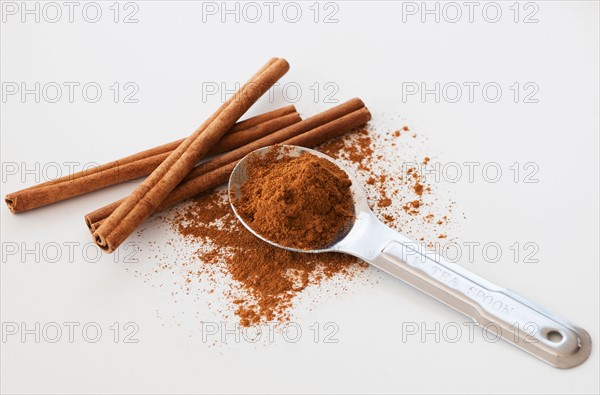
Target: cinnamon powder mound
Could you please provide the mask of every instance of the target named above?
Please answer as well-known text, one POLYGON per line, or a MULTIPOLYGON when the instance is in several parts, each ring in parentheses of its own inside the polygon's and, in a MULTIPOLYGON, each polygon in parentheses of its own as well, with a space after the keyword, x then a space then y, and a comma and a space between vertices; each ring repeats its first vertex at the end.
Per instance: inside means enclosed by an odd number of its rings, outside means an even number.
POLYGON ((284 147, 275 146, 268 150, 264 156, 250 158, 246 168, 248 179, 241 188, 241 197, 234 202, 238 212, 247 224, 260 235, 283 246, 308 250, 325 248, 336 242, 350 229, 354 219, 353 201, 350 189, 351 182, 346 173, 333 163, 328 160, 305 152, 297 157, 285 156, 284 147))

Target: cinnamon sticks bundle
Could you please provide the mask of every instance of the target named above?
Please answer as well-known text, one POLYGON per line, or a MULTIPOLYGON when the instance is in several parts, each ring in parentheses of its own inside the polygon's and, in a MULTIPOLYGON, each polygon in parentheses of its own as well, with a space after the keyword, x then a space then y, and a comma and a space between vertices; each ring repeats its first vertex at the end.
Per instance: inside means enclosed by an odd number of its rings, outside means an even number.
POLYGON ((120 204, 93 234, 96 244, 105 251, 112 252, 148 217, 177 185, 190 171, 198 161, 204 157, 209 151, 247 110, 278 80, 289 70, 289 64, 283 59, 273 58, 264 66, 237 92, 226 102, 206 121, 183 142, 120 204))
MULTIPOLYGON (((364 125, 371 119, 371 114, 360 99, 355 98, 342 104, 294 124, 232 151, 199 165, 194 168, 155 210, 160 211, 207 190, 226 182, 237 162, 249 153, 257 149, 276 144, 287 144, 313 147, 345 133, 351 130, 364 125)), ((85 221, 91 232, 95 232, 109 215, 121 205, 125 199, 121 199, 85 215, 85 221)))
POLYGON ((288 71, 289 65, 284 59, 272 58, 237 92, 187 138, 171 142, 88 170, 47 182, 6 195, 5 201, 11 211, 17 213, 37 208, 113 185, 141 177, 148 176, 129 196, 85 215, 85 220, 97 245, 106 252, 112 252, 150 215, 226 182, 238 161, 253 150, 275 144, 288 144, 312 147, 366 124, 371 118, 371 114, 360 99, 353 99, 306 119, 302 120, 294 106, 288 106, 236 123, 241 116, 280 78, 288 71), (214 156, 207 161, 199 162, 207 156, 214 156))

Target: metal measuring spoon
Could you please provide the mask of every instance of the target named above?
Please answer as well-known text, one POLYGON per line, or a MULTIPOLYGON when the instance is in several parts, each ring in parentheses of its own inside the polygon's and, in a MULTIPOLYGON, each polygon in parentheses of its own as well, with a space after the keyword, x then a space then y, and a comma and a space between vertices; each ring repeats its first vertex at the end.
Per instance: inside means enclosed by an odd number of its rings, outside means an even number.
POLYGON ((302 250, 281 245, 269 240, 252 229, 237 212, 234 202, 241 197, 241 187, 249 177, 246 168, 250 159, 260 160, 271 147, 261 148, 249 154, 240 161, 234 169, 229 179, 229 192, 231 205, 236 216, 249 231, 269 244, 292 251, 309 253, 336 252, 346 253, 364 260, 433 297, 476 321, 480 326, 497 333, 500 337, 551 365, 560 368, 576 367, 587 359, 591 351, 591 338, 587 332, 509 290, 499 287, 453 263, 446 261, 440 256, 383 224, 374 215, 368 205, 366 193, 353 174, 337 164, 331 157, 317 151, 297 146, 284 146, 281 155, 296 157, 306 153, 328 160, 346 172, 352 183, 351 189, 355 208, 355 220, 350 230, 331 245, 320 249, 302 250))

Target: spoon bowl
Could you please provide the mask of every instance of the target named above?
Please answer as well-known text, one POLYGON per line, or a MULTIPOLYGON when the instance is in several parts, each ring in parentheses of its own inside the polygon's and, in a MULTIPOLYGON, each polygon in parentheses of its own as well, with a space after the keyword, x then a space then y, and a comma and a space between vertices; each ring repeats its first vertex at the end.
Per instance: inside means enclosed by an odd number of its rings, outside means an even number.
POLYGON ((231 206, 236 216, 249 231, 262 240, 274 246, 295 252, 314 253, 322 253, 327 252, 340 251, 347 242, 345 241, 360 224, 361 213, 366 213, 371 214, 366 193, 352 172, 338 164, 333 158, 318 151, 302 147, 294 146, 284 145, 280 153, 280 158, 287 157, 298 157, 305 153, 308 153, 328 161, 345 172, 352 183, 350 187, 352 197, 354 205, 355 217, 351 227, 341 234, 336 237, 333 243, 320 248, 310 249, 300 249, 283 245, 271 240, 254 230, 244 219, 239 213, 235 205, 236 201, 242 198, 241 188, 248 179, 248 173, 247 168, 254 161, 264 157, 272 147, 268 147, 257 149, 246 156, 238 162, 231 174, 228 187, 229 191, 231 206))

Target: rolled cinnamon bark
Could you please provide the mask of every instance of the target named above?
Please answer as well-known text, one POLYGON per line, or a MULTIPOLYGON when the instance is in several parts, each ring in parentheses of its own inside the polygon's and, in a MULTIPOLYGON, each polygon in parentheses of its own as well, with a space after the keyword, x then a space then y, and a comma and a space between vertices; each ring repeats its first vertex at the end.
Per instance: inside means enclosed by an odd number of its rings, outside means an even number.
POLYGON ((298 113, 294 105, 289 105, 261 114, 257 115, 242 121, 237 122, 227 133, 226 135, 232 134, 249 129, 253 127, 268 121, 293 113, 298 113))
POLYGON ((208 153, 209 156, 218 154, 233 150, 246 145, 254 141, 264 137, 276 131, 301 121, 300 115, 296 111, 288 114, 272 119, 237 132, 229 133, 216 143, 208 153))
POLYGON ((358 98, 354 98, 339 105, 285 128, 239 148, 226 153, 208 162, 199 165, 188 177, 193 177, 196 172, 207 172, 215 169, 234 160, 239 159, 256 149, 279 143, 337 119, 354 111, 365 107, 364 103, 358 98))
MULTIPOLYGON (((361 126, 365 125, 371 118, 371 114, 360 99, 354 99, 265 137, 245 146, 195 167, 190 173, 167 197, 157 208, 155 212, 157 212, 226 182, 236 163, 248 153, 260 148, 275 144, 289 144, 307 147, 313 147, 361 126)), ((93 233, 109 215, 125 200, 121 199, 87 214, 84 221, 93 233)))
MULTIPOLYGON (((11 212, 16 213, 27 211, 91 192, 110 186, 146 176, 162 163, 174 149, 178 147, 185 139, 181 139, 133 155, 86 170, 43 183, 5 195, 5 201, 11 212)), ((221 140, 209 151, 209 155, 217 154, 240 147, 248 143, 301 120, 294 106, 287 106, 248 119, 235 124, 221 140)))
POLYGON ((289 64, 283 59, 273 58, 256 74, 230 99, 219 108, 216 113, 206 121, 171 153, 119 206, 101 225, 94 233, 94 239, 97 245, 107 252, 112 252, 152 213, 190 171, 198 161, 204 157, 209 151, 245 112, 280 78, 289 70, 289 64))

